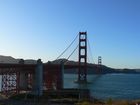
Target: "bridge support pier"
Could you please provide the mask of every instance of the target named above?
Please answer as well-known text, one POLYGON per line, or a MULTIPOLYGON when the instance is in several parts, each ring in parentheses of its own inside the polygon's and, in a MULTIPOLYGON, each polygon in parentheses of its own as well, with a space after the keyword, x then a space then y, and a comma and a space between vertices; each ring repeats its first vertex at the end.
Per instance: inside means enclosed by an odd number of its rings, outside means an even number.
POLYGON ((34 95, 36 95, 41 96, 43 93, 43 65, 41 59, 38 59, 37 62, 37 66, 35 70, 35 75, 34 88, 33 86, 34 93, 33 91, 34 95))

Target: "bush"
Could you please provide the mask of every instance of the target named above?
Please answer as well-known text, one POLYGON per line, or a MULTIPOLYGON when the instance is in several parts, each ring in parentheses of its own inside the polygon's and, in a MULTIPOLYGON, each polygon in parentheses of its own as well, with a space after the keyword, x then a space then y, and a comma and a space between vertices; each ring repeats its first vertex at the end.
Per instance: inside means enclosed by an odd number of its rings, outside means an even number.
POLYGON ((91 105, 91 103, 87 101, 83 101, 83 102, 76 103, 76 105, 91 105))
POLYGON ((112 105, 113 103, 113 102, 112 98, 110 98, 106 101, 106 105, 112 105))

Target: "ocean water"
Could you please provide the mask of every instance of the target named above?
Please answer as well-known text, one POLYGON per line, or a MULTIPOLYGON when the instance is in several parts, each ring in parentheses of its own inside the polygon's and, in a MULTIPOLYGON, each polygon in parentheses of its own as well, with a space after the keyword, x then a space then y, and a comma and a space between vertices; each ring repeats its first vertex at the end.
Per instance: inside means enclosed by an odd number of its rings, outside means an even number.
POLYGON ((125 99, 129 100, 140 99, 140 74, 113 74, 95 75, 88 75, 88 82, 89 80, 90 84, 78 84, 73 81, 77 80, 77 75, 75 74, 64 74, 64 88, 85 88, 90 89, 90 92, 93 97, 100 99, 106 99, 110 98, 115 99, 125 99))

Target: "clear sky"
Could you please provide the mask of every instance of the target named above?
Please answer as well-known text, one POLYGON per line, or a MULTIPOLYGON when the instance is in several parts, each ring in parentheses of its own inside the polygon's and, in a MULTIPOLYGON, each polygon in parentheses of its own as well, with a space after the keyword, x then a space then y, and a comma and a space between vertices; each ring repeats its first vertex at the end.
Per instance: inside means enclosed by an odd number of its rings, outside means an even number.
MULTIPOLYGON (((68 46, 78 33, 80 31, 88 31, 88 38, 92 52, 93 58, 95 63, 97 63, 97 58, 99 55, 102 56, 103 64, 111 67, 120 68, 140 68, 140 0, 0 0, 0 55, 12 56, 16 58, 32 59, 36 59, 41 58, 45 62, 56 59, 63 50, 68 46)), ((77 54, 72 58, 77 58, 77 54)), ((71 48, 74 49, 76 44, 71 48)))

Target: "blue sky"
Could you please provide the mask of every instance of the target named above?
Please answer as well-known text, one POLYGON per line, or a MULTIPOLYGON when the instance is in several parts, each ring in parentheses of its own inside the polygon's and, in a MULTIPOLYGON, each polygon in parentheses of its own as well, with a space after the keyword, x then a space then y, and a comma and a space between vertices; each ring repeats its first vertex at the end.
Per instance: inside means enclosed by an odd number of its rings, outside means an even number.
MULTIPOLYGON (((102 55, 103 64, 111 67, 120 68, 140 68, 140 6, 140 0, 0 0, 0 55, 5 55, 12 56, 16 58, 32 59, 36 59, 41 58, 45 62, 56 59, 63 50, 68 46, 78 33, 80 31, 87 31, 94 62, 97 63, 97 57, 102 55)), ((76 42, 71 49, 67 53, 64 57, 67 57, 76 46, 76 42)), ((71 59, 77 60, 77 54, 75 53, 71 59)))

